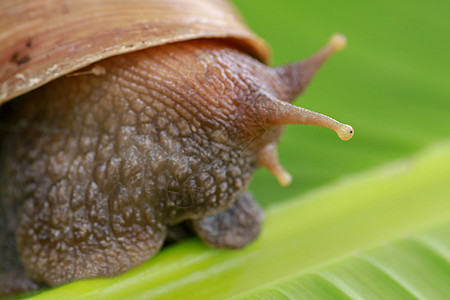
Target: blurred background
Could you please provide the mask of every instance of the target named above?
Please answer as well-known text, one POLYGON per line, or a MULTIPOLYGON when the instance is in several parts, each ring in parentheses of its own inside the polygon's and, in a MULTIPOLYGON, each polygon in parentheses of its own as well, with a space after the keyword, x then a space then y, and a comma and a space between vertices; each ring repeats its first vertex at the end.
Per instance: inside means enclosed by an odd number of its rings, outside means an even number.
POLYGON ((281 162, 293 176, 293 183, 287 188, 280 187, 274 177, 267 170, 258 170, 250 189, 264 206, 284 201, 345 177, 413 154, 432 144, 450 138, 450 0, 345 1, 265 0, 233 0, 251 28, 270 44, 272 49, 274 66, 302 59, 311 55, 326 43, 331 34, 339 31, 348 37, 348 46, 344 51, 336 53, 320 70, 305 93, 296 100, 295 104, 330 116, 355 128, 355 137, 347 142, 341 142, 331 130, 309 126, 288 126, 279 148, 281 162))

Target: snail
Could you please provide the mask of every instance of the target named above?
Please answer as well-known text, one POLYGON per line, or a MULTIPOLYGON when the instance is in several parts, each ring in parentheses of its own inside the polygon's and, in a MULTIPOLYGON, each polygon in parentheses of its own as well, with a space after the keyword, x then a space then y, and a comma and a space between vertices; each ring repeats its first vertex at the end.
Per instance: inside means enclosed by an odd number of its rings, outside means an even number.
POLYGON ((343 141, 353 136, 353 128, 331 118, 291 104, 304 90, 319 67, 332 53, 345 47, 346 38, 339 34, 333 35, 324 47, 308 59, 279 67, 268 67, 269 50, 265 43, 245 26, 235 9, 224 0, 171 0, 95 1, 29 0, 20 2, 20 7, 13 1, 1 1, 0 9, 0 199, 0 294, 12 294, 38 288, 43 285, 55 286, 76 280, 118 275, 145 262, 159 251, 167 236, 182 224, 193 230, 208 246, 235 249, 244 247, 258 236, 265 215, 247 189, 255 170, 261 166, 273 173, 282 186, 291 183, 291 176, 279 163, 276 147, 286 124, 318 125, 334 130, 343 141))

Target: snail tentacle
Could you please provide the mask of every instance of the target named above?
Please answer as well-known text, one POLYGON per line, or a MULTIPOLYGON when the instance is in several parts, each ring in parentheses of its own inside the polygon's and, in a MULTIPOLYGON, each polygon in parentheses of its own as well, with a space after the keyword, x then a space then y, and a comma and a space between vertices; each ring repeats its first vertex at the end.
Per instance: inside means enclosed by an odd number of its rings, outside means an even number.
POLYGON ((281 82, 285 86, 287 93, 286 98, 291 102, 304 91, 320 67, 334 52, 339 51, 345 48, 347 43, 346 37, 342 34, 333 34, 330 38, 327 44, 316 53, 307 59, 301 61, 278 67, 275 70, 281 82))

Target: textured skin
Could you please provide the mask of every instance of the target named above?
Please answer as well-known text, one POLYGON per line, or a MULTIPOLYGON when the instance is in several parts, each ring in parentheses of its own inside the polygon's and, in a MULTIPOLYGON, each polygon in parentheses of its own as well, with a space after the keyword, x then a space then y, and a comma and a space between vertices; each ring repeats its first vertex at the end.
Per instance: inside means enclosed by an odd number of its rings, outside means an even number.
MULTIPOLYGON (((0 232, 0 291, 32 289, 38 287, 31 280, 56 285, 75 280, 120 274, 144 262, 158 252, 164 241, 169 227, 187 219, 196 219, 222 212, 231 206, 236 198, 245 191, 256 167, 256 151, 268 143, 279 140, 281 129, 265 130, 251 109, 261 87, 283 98, 283 91, 278 91, 275 72, 222 41, 203 41, 199 40, 157 47, 108 59, 97 64, 106 70, 104 75, 81 75, 61 78, 33 92, 7 103, 1 110, 0 197, 0 226, 7 229, 0 232), (13 273, 22 278, 12 283, 6 280, 13 273), (23 276, 23 268, 28 277, 23 276)), ((199 224, 199 231, 208 244, 219 247, 242 247, 257 235, 262 220, 261 211, 246 194, 244 203, 234 207, 217 234, 227 234, 226 242, 213 236, 214 232, 199 224), (236 207, 245 208, 245 213, 235 214, 236 207), (239 230, 233 228, 235 222, 239 230)), ((218 223, 224 218, 217 217, 218 223)))
POLYGON ((250 242, 257 237, 261 225, 264 219, 264 214, 252 197, 248 192, 244 192, 235 200, 230 208, 222 212, 209 216, 189 221, 192 225, 195 231, 204 242, 211 247, 222 248, 236 249, 244 247, 250 242))

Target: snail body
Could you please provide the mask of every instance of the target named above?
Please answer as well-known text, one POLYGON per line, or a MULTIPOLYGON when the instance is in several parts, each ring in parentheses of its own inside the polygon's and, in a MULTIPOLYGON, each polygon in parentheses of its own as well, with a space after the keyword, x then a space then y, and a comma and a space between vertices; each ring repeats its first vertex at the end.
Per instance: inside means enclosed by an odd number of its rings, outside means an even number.
MULTIPOLYGON (((333 128, 344 141, 353 135, 352 128, 325 116, 289 104, 302 92, 317 69, 331 53, 341 48, 346 41, 338 34, 319 52, 305 61, 276 68, 266 67, 267 50, 262 42, 237 21, 234 10, 224 1, 192 1, 193 19, 185 9, 176 8, 185 16, 170 17, 167 22, 178 22, 177 26, 160 28, 156 35, 149 26, 138 25, 156 36, 149 39, 138 32, 133 44, 100 47, 61 62, 62 53, 49 61, 14 49, 12 41, 0 53, 9 59, 1 70, 3 106, 0 111, 1 128, 0 141, 0 225, 8 230, 0 232, 0 294, 10 294, 36 288, 42 283, 54 286, 75 280, 117 275, 143 263, 159 251, 171 229, 183 222, 211 247, 242 248, 258 236, 264 213, 246 190, 257 167, 267 167, 284 186, 290 183, 290 176, 279 164, 275 145, 280 140, 284 124, 311 124, 333 128), (223 20, 231 20, 230 28, 224 28, 213 12, 200 27, 197 8, 207 4, 211 10, 224 14, 223 20), (197 25, 197 29, 187 26, 190 22, 197 25), (209 21, 213 25, 210 32, 206 25, 209 21)), ((72 4, 54 2, 53 13, 70 14, 72 4)), ((17 38, 17 44, 33 49, 33 43, 26 36, 17 38)), ((159 1, 147 1, 150 10, 162 10, 159 1)), ((175 8, 184 1, 168 1, 162 6, 175 8)), ((161 13, 148 24, 163 24, 161 13)), ((110 43, 110 36, 103 43, 110 43)))

